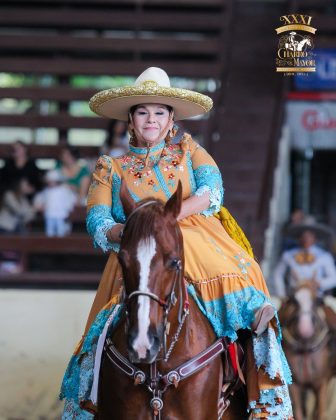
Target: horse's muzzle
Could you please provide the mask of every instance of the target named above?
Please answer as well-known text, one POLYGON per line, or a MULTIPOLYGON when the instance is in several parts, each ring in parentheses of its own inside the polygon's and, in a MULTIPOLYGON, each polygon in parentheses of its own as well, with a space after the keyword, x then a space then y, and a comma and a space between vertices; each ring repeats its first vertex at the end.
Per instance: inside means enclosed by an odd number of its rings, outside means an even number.
POLYGON ((156 359, 160 349, 160 340, 159 335, 155 333, 150 329, 145 336, 140 336, 137 328, 134 328, 129 331, 128 336, 128 343, 127 347, 128 351, 129 359, 132 363, 146 363, 150 364, 156 359))

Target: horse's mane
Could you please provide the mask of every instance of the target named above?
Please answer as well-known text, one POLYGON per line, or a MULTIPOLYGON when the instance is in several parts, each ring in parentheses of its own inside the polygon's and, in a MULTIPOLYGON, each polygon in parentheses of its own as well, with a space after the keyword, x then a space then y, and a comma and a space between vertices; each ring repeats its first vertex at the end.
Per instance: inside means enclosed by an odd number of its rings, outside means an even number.
MULTIPOLYGON (((160 200, 156 200, 156 202, 148 206, 142 208, 135 212, 132 216, 127 222, 126 227, 124 231, 123 238, 126 241, 133 238, 140 238, 144 240, 148 239, 153 234, 157 218, 163 218, 164 207, 164 203, 160 200)), ((141 201, 140 201, 138 205, 154 200, 152 199, 146 199, 141 201)))

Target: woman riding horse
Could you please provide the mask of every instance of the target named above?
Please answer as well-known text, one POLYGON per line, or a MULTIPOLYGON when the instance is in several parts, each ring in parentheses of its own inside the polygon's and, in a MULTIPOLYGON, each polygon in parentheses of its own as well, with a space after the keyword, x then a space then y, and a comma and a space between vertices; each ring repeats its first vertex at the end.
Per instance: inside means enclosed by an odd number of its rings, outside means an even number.
MULTIPOLYGON (((160 68, 149 68, 139 76, 134 85, 99 92, 90 101, 90 108, 99 115, 128 122, 131 139, 129 152, 118 158, 102 156, 98 159, 88 197, 87 228, 95 244, 110 254, 89 316, 84 334, 75 351, 64 377, 60 398, 66 399, 63 419, 91 418, 86 409, 94 412, 97 408, 91 398, 94 365, 98 339, 117 304, 122 300, 123 279, 118 257, 126 217, 120 198, 121 184, 126 185, 134 200, 138 201, 151 197, 165 202, 172 196, 180 180, 183 187, 183 202, 177 219, 182 232, 185 258, 184 277, 188 285, 188 291, 210 323, 217 337, 226 337, 230 342, 235 342, 241 329, 253 330, 247 354, 246 380, 248 399, 247 410, 256 418, 291 419, 292 413, 287 384, 291 382, 291 374, 281 347, 281 335, 277 316, 270 302, 267 288, 259 266, 251 255, 231 238, 223 227, 223 189, 221 175, 216 164, 209 154, 186 134, 176 143, 171 142, 176 135, 175 121, 206 113, 212 108, 212 101, 209 97, 189 90, 171 87, 167 74, 160 68)), ((146 350, 146 339, 139 348, 141 352, 146 350)))

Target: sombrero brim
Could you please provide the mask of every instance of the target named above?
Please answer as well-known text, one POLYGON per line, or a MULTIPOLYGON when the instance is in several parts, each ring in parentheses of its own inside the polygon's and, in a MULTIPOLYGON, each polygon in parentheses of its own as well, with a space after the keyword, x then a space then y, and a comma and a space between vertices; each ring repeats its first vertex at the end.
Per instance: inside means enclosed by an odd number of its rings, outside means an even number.
POLYGON ((162 104, 171 106, 174 110, 174 120, 181 120, 201 115, 209 111, 212 107, 213 103, 211 98, 203 94, 185 89, 166 87, 162 87, 156 84, 149 85, 145 84, 138 86, 125 87, 106 90, 99 92, 91 98, 89 104, 92 111, 101 116, 114 119, 127 121, 130 108, 135 105, 150 103, 162 104))
POLYGON ((318 237, 322 239, 330 239, 333 235, 333 229, 326 225, 319 223, 312 224, 306 223, 300 223, 302 224, 293 225, 289 225, 286 230, 286 234, 293 237, 299 237, 304 231, 308 230, 313 232, 318 237))

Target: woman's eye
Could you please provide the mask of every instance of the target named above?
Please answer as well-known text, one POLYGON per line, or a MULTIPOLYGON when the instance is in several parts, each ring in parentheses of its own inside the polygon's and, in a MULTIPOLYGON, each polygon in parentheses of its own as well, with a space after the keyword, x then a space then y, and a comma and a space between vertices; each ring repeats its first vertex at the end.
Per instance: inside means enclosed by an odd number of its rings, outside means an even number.
POLYGON ((161 112, 156 112, 156 115, 163 115, 165 113, 161 112))

